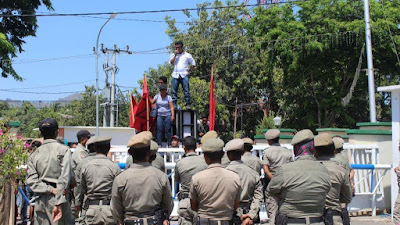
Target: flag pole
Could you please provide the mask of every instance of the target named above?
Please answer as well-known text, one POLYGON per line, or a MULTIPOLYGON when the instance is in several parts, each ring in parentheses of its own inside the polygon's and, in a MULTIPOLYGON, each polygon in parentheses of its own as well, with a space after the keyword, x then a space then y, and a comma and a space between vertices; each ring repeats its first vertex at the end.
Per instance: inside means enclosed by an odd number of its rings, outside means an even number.
MULTIPOLYGON (((149 93, 147 93, 146 104, 146 109, 147 125, 147 131, 151 130, 149 128, 149 93)), ((146 72, 144 76, 145 76, 146 83, 147 83, 146 74, 146 72)))

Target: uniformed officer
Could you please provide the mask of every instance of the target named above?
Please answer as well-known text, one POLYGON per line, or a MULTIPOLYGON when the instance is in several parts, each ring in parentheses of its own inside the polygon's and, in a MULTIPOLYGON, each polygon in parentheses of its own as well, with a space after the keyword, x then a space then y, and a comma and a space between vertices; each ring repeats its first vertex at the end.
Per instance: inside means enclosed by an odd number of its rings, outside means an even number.
MULTIPOLYGON (((164 158, 157 152, 159 147, 157 143, 157 145, 153 144, 157 142, 151 141, 151 147, 150 145, 151 155, 149 163, 151 163, 152 166, 160 170, 165 173, 165 165, 164 158)), ((130 168, 128 167, 133 163, 133 159, 131 155, 129 155, 126 161, 126 168, 130 168)), ((151 140, 153 137, 152 133, 148 131, 141 132, 142 135, 145 135, 151 140)))
POLYGON ((30 155, 27 164, 28 170, 27 185, 31 188, 33 192, 40 197, 36 200, 35 206, 34 223, 43 225, 56 224, 74 224, 75 222, 72 213, 67 193, 69 188, 71 179, 73 175, 71 171, 71 154, 70 150, 67 146, 60 144, 55 140, 59 132, 57 120, 52 119, 44 119, 39 124, 39 129, 44 139, 43 144, 30 155))
POLYGON ((72 156, 72 163, 74 170, 75 170, 80 161, 89 155, 89 153, 88 149, 85 148, 87 141, 95 134, 91 134, 89 131, 85 130, 80 130, 77 134, 78 144, 72 156))
POLYGON ((233 214, 239 205, 240 195, 240 178, 235 172, 225 169, 221 164, 221 159, 224 153, 223 148, 225 143, 221 140, 216 138, 210 138, 202 144, 202 149, 205 160, 208 165, 206 169, 196 174, 192 178, 189 196, 192 210, 198 212, 197 223, 201 225, 227 225, 231 224, 233 214))
POLYGON ((169 181, 165 173, 151 166, 149 159, 151 154, 150 149, 150 137, 144 134, 140 133, 132 137, 127 144, 129 148, 128 153, 133 156, 133 164, 115 178, 112 189, 111 208, 112 213, 117 223, 129 225, 134 224, 151 225, 155 223, 160 224, 164 221, 168 220, 170 214, 173 208, 173 205, 169 181))
MULTIPOLYGON (((279 167, 285 164, 293 161, 293 154, 288 148, 282 147, 279 143, 279 139, 280 131, 277 129, 269 129, 265 134, 265 138, 270 146, 270 147, 263 151, 263 161, 262 161, 264 173, 264 188, 265 190, 268 184, 275 174, 279 167)), ((266 191, 265 196, 265 201, 267 213, 269 220, 271 225, 275 223, 275 217, 277 213, 278 209, 278 201, 276 197, 269 195, 266 191)))
POLYGON ((239 225, 241 224, 246 225, 250 225, 254 223, 259 223, 259 212, 263 198, 262 187, 259 174, 251 168, 244 163, 241 159, 242 155, 244 152, 244 144, 243 140, 239 139, 234 139, 226 143, 225 150, 231 163, 225 168, 237 173, 239 175, 241 183, 241 188, 240 201, 239 206, 236 211, 236 216, 234 216, 234 224, 239 225))
POLYGON ((315 137, 315 150, 314 154, 318 161, 322 162, 328 170, 329 172, 331 184, 332 186, 326 197, 325 207, 325 211, 324 220, 326 225, 342 225, 344 224, 341 216, 342 212, 340 203, 350 203, 352 198, 351 189, 350 179, 348 173, 343 165, 338 162, 331 160, 334 156, 335 147, 332 139, 329 134, 325 133, 321 133, 315 137))
POLYGON ((175 181, 180 184, 180 191, 178 195, 179 200, 178 209, 178 213, 179 217, 178 222, 179 225, 191 225, 196 213, 190 209, 190 204, 189 193, 190 183, 193 175, 203 170, 208 167, 203 156, 199 156, 195 151, 196 147, 196 139, 190 136, 183 138, 183 146, 185 153, 184 157, 182 159, 178 160, 175 166, 175 181))
POLYGON ((76 173, 77 173, 76 177, 76 181, 77 185, 74 189, 75 204, 76 210, 77 212, 81 212, 81 214, 78 220, 80 224, 84 224, 85 222, 85 218, 86 210, 81 208, 85 199, 85 197, 83 193, 82 192, 82 188, 80 180, 80 176, 82 168, 83 164, 84 165, 97 155, 96 154, 93 142, 97 138, 95 137, 91 137, 86 143, 88 151, 89 151, 89 155, 82 160, 76 167, 76 173))
MULTIPOLYGON (((202 143, 200 144, 204 144, 208 139, 214 138, 218 138, 218 133, 216 131, 212 130, 210 131, 209 131, 205 134, 203 136, 200 141, 202 143)), ((221 160, 221 166, 222 164, 225 168, 228 164, 229 165, 230 162, 226 154, 224 154, 221 160)))
POLYGON ((294 154, 297 159, 293 162, 282 165, 276 172, 269 184, 267 190, 272 195, 279 198, 279 210, 276 219, 276 224, 299 224, 316 224, 323 225, 323 218, 326 196, 331 187, 330 177, 328 171, 324 165, 316 160, 313 154, 313 133, 309 129, 298 132, 292 139, 292 145, 294 145, 294 154))
POLYGON ((333 158, 334 161, 336 161, 345 166, 346 169, 350 176, 350 181, 352 185, 352 189, 354 193, 354 176, 355 174, 354 169, 351 168, 348 157, 347 152, 343 149, 344 141, 342 138, 338 137, 333 137, 332 139, 334 143, 335 149, 335 154, 333 158))
POLYGON ((243 138, 244 146, 244 153, 241 158, 242 161, 247 165, 254 170, 260 175, 261 175, 261 162, 260 158, 252 154, 251 151, 253 148, 253 140, 249 138, 243 138))
POLYGON ((85 220, 86 224, 117 224, 112 216, 110 206, 112 184, 115 178, 121 171, 118 165, 111 160, 107 155, 110 149, 111 137, 105 136, 98 136, 93 142, 96 154, 92 159, 83 165, 80 175, 82 189, 82 193, 87 196, 84 205, 85 211, 86 209, 85 220))

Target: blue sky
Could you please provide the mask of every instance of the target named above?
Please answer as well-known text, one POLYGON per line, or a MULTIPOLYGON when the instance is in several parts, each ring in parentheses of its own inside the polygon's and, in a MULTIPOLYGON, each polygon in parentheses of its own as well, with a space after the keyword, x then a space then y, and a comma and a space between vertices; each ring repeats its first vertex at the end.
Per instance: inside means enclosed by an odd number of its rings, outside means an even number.
MULTIPOLYGON (((38 17, 38 29, 35 37, 29 37, 25 39, 26 43, 23 47, 25 51, 16 58, 14 66, 19 75, 25 78, 23 82, 16 81, 12 78, 0 78, 0 89, 7 89, 19 91, 58 93, 63 92, 79 92, 84 90, 84 85, 95 85, 95 59, 93 51, 99 29, 106 20, 97 18, 76 17, 38 17), (67 57, 80 56, 72 58, 37 61, 43 59, 67 57)), ((124 48, 127 44, 134 51, 148 50, 168 46, 171 41, 165 33, 167 26, 165 22, 161 23, 132 21, 132 19, 163 20, 167 14, 178 21, 183 22, 187 19, 182 12, 173 12, 171 13, 118 15, 106 25, 102 32, 99 42, 110 48, 115 44, 120 48, 124 48)), ((169 9, 191 8, 204 1, 172 0, 142 1, 76 0, 63 1, 59 0, 53 0, 54 13, 112 12, 169 9)), ((117 58, 117 65, 120 70, 116 77, 116 83, 123 86, 132 87, 138 87, 137 82, 149 67, 154 67, 168 60, 170 54, 135 54, 131 55, 121 54, 117 58)), ((0 91, 0 99, 27 100, 56 100, 70 94, 31 94, 0 91)), ((104 72, 99 69, 100 88, 104 86, 104 72)), ((42 6, 37 13, 49 13, 42 6)), ((104 60, 102 55, 99 60, 100 68, 104 60)), ((177 24, 181 28, 185 28, 183 24, 177 24)))

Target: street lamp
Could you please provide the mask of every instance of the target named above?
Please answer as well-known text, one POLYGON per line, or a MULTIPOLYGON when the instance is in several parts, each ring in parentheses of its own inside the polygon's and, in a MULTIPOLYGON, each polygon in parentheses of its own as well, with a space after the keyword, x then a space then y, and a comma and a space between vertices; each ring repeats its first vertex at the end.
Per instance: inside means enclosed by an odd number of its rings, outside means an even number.
POLYGON ((279 128, 281 124, 281 119, 282 121, 281 117, 278 116, 273 119, 275 127, 278 128, 279 128))
POLYGON ((102 26, 99 31, 97 38, 95 52, 96 65, 95 63, 96 69, 95 67, 96 75, 96 135, 99 136, 99 92, 99 87, 98 68, 98 52, 99 38, 102 31, 102 30, 107 23, 117 15, 116 13, 112 13, 109 18, 102 26))

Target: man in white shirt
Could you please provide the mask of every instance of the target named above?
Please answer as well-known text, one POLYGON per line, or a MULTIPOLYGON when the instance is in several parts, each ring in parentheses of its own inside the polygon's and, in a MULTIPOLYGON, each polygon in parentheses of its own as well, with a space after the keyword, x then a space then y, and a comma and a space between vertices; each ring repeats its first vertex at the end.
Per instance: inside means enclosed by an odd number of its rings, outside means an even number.
POLYGON ((183 41, 178 41, 174 43, 176 49, 170 59, 169 63, 174 66, 172 74, 172 82, 171 80, 172 90, 171 92, 174 105, 175 107, 177 103, 177 95, 179 84, 181 84, 183 88, 185 102, 186 104, 186 110, 191 108, 190 96, 189 85, 189 79, 188 75, 194 71, 195 62, 191 54, 187 53, 188 52, 183 51, 183 41))

